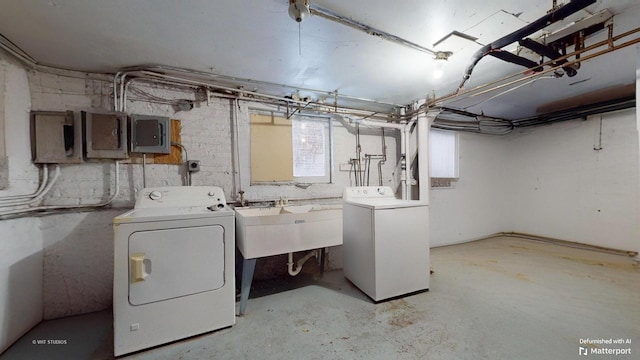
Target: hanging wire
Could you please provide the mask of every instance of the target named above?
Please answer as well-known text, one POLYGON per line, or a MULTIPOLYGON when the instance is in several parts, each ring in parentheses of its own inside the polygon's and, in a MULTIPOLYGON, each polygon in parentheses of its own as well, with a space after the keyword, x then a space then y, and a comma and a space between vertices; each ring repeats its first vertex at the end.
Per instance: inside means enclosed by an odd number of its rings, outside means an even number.
POLYGON ((298 22, 299 32, 299 55, 303 55, 301 53, 301 22, 298 22))

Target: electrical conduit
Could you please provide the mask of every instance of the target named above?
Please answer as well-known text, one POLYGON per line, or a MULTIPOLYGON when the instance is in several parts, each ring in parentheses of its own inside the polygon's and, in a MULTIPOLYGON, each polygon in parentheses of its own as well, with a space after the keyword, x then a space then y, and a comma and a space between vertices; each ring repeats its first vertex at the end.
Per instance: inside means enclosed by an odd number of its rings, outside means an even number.
POLYGON ((4 206, 3 202, 13 202, 18 200, 27 201, 32 199, 40 194, 44 188, 47 182, 48 178, 48 167, 44 164, 41 169, 43 170, 42 175, 38 189, 34 193, 30 194, 20 195, 15 195, 0 197, 0 206, 4 206))
POLYGON ((43 183, 42 185, 46 184, 47 185, 32 198, 23 200, 13 201, 0 204, 0 207, 11 207, 26 206, 30 206, 42 200, 42 199, 51 189, 57 180, 60 174, 60 167, 56 164, 55 172, 52 179, 50 180, 43 178, 43 183))
MULTIPOLYGON (((119 169, 120 161, 115 161, 115 192, 104 202, 96 204, 78 205, 59 205, 41 206, 0 212, 0 219, 5 216, 10 215, 14 215, 36 211, 57 210, 72 209, 93 208, 102 207, 111 204, 116 199, 119 194, 120 188, 120 173, 119 169)), ((40 199, 50 190, 60 173, 59 165, 56 164, 56 173, 53 180, 49 182, 49 183, 41 195, 40 199)))

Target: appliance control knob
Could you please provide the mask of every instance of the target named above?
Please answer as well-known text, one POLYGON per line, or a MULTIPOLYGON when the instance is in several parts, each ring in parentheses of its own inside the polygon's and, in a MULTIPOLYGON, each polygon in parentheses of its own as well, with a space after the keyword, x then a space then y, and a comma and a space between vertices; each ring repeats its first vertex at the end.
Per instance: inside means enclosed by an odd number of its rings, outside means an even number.
POLYGON ((151 191, 150 195, 149 193, 149 198, 152 200, 158 200, 162 198, 162 193, 159 191, 153 190, 155 191, 151 191))
POLYGON ((369 192, 367 190, 363 190, 363 193, 366 194, 369 192))
POLYGON ((216 211, 224 209, 225 205, 221 203, 219 203, 217 204, 212 205, 206 208, 211 211, 216 211))

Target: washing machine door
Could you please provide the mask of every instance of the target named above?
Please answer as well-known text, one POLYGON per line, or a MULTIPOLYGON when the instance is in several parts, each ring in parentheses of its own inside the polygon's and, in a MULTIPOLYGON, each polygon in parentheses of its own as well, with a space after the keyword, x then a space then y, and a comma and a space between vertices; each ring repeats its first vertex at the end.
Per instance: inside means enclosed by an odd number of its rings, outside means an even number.
POLYGON ((131 305, 141 305, 218 289, 224 285, 224 228, 219 225, 204 226, 132 232, 129 238, 129 301, 131 305))

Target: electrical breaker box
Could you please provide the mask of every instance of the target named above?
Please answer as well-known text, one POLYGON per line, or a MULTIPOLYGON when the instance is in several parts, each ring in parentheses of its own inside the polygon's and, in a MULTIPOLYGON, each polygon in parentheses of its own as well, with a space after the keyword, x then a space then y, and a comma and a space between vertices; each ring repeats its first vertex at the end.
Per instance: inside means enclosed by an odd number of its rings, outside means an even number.
POLYGON ((127 115, 124 113, 94 113, 82 111, 81 114, 85 144, 85 156, 89 159, 123 159, 127 158, 127 115))
POLYGON ((169 154, 171 149, 170 139, 171 135, 170 119, 167 117, 162 117, 142 115, 132 115, 131 120, 131 152, 136 153, 146 153, 169 154))
POLYGON ((61 112, 33 111, 31 114, 31 139, 32 157, 34 163, 82 163, 82 134, 80 120, 72 111, 61 112))

